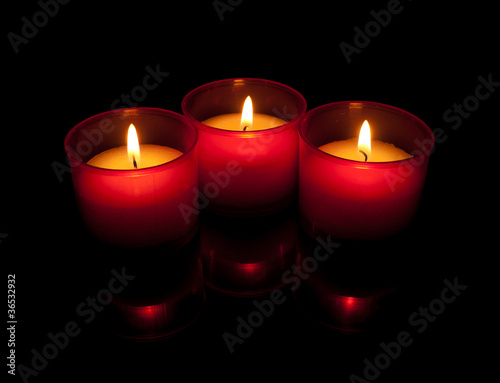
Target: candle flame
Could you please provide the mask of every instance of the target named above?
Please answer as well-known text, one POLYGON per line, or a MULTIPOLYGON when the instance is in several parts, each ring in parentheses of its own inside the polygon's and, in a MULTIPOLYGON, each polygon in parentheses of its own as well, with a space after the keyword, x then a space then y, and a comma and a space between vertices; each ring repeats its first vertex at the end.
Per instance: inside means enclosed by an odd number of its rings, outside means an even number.
POLYGON ((140 148, 137 134, 135 126, 131 123, 128 131, 127 150, 128 156, 128 160, 131 166, 138 168, 140 164, 140 148))
POLYGON ((360 156, 362 156, 364 161, 367 162, 371 155, 371 139, 370 128, 369 124, 367 120, 365 120, 362 125, 359 136, 358 145, 358 151, 360 152, 360 156))
POLYGON ((244 103, 242 113, 240 125, 241 130, 245 131, 250 129, 252 128, 253 120, 253 109, 252 102, 250 96, 247 96, 244 103))

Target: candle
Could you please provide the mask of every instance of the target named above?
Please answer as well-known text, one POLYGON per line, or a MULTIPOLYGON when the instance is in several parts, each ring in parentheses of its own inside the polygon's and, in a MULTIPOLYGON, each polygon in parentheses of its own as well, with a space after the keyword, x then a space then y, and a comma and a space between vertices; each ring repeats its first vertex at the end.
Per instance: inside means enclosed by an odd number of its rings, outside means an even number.
POLYGON ((315 238, 319 235, 329 234, 342 239, 375 239, 387 237, 398 233, 410 223, 417 209, 425 178, 429 154, 434 143, 434 137, 426 124, 411 114, 391 106, 369 102, 340 102, 321 106, 310 111, 304 116, 299 129, 300 139, 299 170, 299 206, 301 223, 307 233, 315 238), (352 143, 341 142, 359 135, 359 128, 366 119, 372 127, 373 143, 378 140, 388 145, 374 145, 368 152, 361 147, 355 148, 352 143), (337 151, 335 156, 327 153, 332 146, 340 146, 342 150, 346 149, 351 159, 337 151), (392 154, 405 152, 411 157, 398 159, 392 154), (387 162, 377 162, 379 149, 387 162))
POLYGON ((72 176, 77 202, 83 219, 91 233, 104 242, 127 247, 150 246, 162 244, 173 247, 183 246, 196 234, 198 224, 197 216, 186 221, 180 206, 192 205, 193 191, 198 187, 196 142, 198 135, 196 129, 182 116, 173 112, 151 108, 132 108, 111 111, 91 117, 75 126, 68 134, 65 141, 65 147, 72 169, 72 176), (126 151, 125 144, 130 124, 137 126, 140 132, 142 144, 137 143, 135 151, 126 151))
MULTIPOLYGON (((88 161, 87 164, 97 167, 102 168, 120 170, 131 170, 135 167, 128 161, 127 154, 127 147, 123 146, 121 147, 109 149, 102 153, 98 154, 88 161)), ((139 169, 156 166, 169 162, 183 154, 181 152, 175 149, 158 145, 145 144, 140 145, 141 161, 141 165, 137 167, 139 169)))
POLYGON ((320 146, 319 149, 326 153, 334 155, 338 157, 355 161, 374 162, 385 162, 405 160, 411 157, 408 153, 392 144, 376 140, 371 141, 369 122, 365 120, 360 131, 359 138, 353 138, 345 140, 336 141, 320 146), (365 135, 361 134, 366 131, 365 135))
POLYGON ((253 131, 270 129, 288 123, 285 121, 276 117, 258 113, 253 113, 252 101, 249 95, 245 100, 242 111, 241 113, 231 113, 214 116, 202 122, 205 124, 222 130, 241 131, 253 131))
MULTIPOLYGON (((204 124, 220 129, 225 130, 240 131, 239 124, 240 126, 239 119, 241 118, 241 114, 235 113, 233 114, 226 114, 213 117, 203 121, 204 124)), ((253 126, 252 131, 270 129, 282 125, 286 124, 287 122, 283 120, 273 116, 269 116, 264 114, 259 114, 255 113, 253 116, 253 126)))
POLYGON ((128 170, 145 168, 160 165, 169 162, 182 155, 182 152, 175 149, 164 146, 148 144, 139 145, 136 130, 132 123, 129 128, 128 139, 128 145, 110 149, 98 154, 89 160, 86 164, 101 168, 119 170, 128 170), (136 154, 131 154, 133 152, 136 154))
POLYGON ((200 209, 205 207, 216 213, 232 216, 253 216, 270 214, 281 210, 289 206, 296 196, 298 177, 297 171, 298 161, 298 144, 297 125, 306 108, 305 100, 299 93, 285 85, 266 80, 254 79, 228 79, 207 84, 195 89, 185 96, 182 103, 183 113, 197 126, 199 133, 199 180, 201 204, 200 209), (243 116, 243 107, 249 95, 254 109, 250 115, 243 116))

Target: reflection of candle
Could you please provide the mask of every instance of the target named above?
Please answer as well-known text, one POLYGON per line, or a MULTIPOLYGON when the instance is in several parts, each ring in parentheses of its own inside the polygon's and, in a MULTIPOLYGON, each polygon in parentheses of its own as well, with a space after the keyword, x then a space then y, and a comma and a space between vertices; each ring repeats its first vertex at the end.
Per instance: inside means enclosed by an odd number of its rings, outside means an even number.
POLYGON ((297 227, 295 217, 290 216, 290 212, 285 211, 268 217, 244 218, 225 217, 209 215, 206 220, 201 220, 200 234, 201 250, 203 261, 205 282, 207 286, 226 294, 237 296, 253 296, 263 294, 277 288, 284 283, 282 279, 284 271, 292 266, 296 255, 297 227))
MULTIPOLYGON (((396 290, 394 286, 352 289, 336 283, 336 281, 329 278, 320 269, 311 274, 311 277, 303 281, 303 286, 295 292, 294 297, 300 307, 312 317, 325 325, 347 333, 362 331, 380 310, 382 298, 396 290)), ((298 259, 300 262, 300 254, 298 259)))
POLYGON ((192 206, 193 191, 198 187, 196 146, 197 140, 197 130, 182 116, 173 112, 151 108, 134 108, 111 111, 91 117, 74 127, 66 137, 65 146, 72 168, 73 183, 81 215, 90 231, 101 240, 117 245, 134 247, 167 244, 174 247, 184 244, 192 238, 197 229, 197 216, 187 222, 180 209, 181 204, 192 206), (131 122, 140 128, 141 141, 148 143, 139 145, 142 153, 134 152, 129 156, 124 145, 131 122))
POLYGON ((371 140, 370 130, 368 122, 365 120, 361 129, 359 138, 353 138, 344 140, 336 141, 320 146, 319 149, 329 154, 349 160, 365 162, 385 162, 405 160, 411 157, 411 156, 403 150, 398 148, 392 144, 380 141, 381 140, 371 140), (362 134, 363 130, 368 133, 364 136, 362 134))
POLYGON ((98 154, 88 161, 87 164, 101 168, 119 170, 128 170, 145 168, 155 166, 169 162, 183 154, 175 149, 164 146, 148 144, 139 145, 137 135, 135 135, 135 140, 131 140, 131 133, 136 131, 132 123, 129 128, 129 134, 128 145, 110 149, 98 154), (136 143, 140 150, 136 150, 136 155, 131 154, 131 143, 136 143))
POLYGON ((124 337, 145 340, 155 340, 164 338, 181 330, 192 323, 200 313, 205 296, 203 279, 201 258, 198 250, 199 242, 197 237, 181 248, 164 252, 161 248, 141 249, 141 256, 127 262, 127 271, 133 275, 137 276, 124 291, 113 297, 109 319, 110 330, 124 337))
POLYGON ((184 97, 182 104, 183 112, 198 128, 200 137, 198 146, 200 193, 202 200, 208 201, 207 208, 215 212, 232 216, 252 216, 270 214, 289 206, 295 197, 297 184, 298 138, 296 128, 299 119, 305 111, 306 106, 304 98, 294 90, 284 85, 267 80, 253 79, 229 79, 207 84, 193 90, 184 97), (242 116, 244 101, 249 95, 255 106, 253 116, 242 116))
POLYGON ((295 270, 307 270, 307 265, 312 264, 311 260, 317 260, 316 267, 313 272, 306 274, 307 278, 302 278, 299 285, 295 280, 294 298, 300 307, 310 316, 321 323, 340 331, 349 333, 362 331, 372 324, 376 314, 381 314, 385 298, 398 290, 399 281, 408 280, 408 273, 403 276, 396 275, 393 271, 400 258, 399 248, 396 244, 393 248, 387 245, 387 241, 362 241, 344 242, 334 250, 334 256, 322 258, 322 254, 325 250, 322 244, 328 238, 313 238, 300 232, 298 239, 298 249, 295 270))
POLYGON ((376 239, 390 236, 402 230, 411 220, 416 212, 425 178, 429 154, 434 142, 432 133, 426 124, 409 113, 390 106, 369 102, 339 102, 318 107, 306 113, 300 125, 299 198, 301 222, 305 230, 313 237, 324 234, 330 234, 338 238, 349 239, 376 239), (373 145, 370 152, 366 146, 356 147, 356 140, 341 141, 359 134, 359 128, 365 119, 371 122, 376 140, 370 141, 373 145), (385 144, 381 142, 388 142, 394 145, 385 144))

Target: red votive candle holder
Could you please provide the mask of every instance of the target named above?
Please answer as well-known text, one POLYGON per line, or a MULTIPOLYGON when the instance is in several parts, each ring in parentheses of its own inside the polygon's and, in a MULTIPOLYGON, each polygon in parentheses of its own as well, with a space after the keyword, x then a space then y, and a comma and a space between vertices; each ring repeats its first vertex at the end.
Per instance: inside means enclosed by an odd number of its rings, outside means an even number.
POLYGON ((373 102, 354 101, 332 103, 315 108, 306 113, 299 128, 300 139, 299 160, 299 204, 301 224, 307 233, 315 238, 320 235, 330 234, 336 238, 360 240, 378 239, 391 236, 401 231, 410 223, 417 209, 423 187, 427 169, 429 156, 434 144, 434 137, 428 126, 418 118, 411 114, 395 107, 373 102), (358 137, 362 125, 365 120, 369 121, 372 139, 392 144, 412 155, 409 159, 387 162, 365 162, 350 160, 327 153, 317 148, 328 143, 358 137))
POLYGON ((270 214, 286 208, 296 197, 298 178, 298 141, 297 126, 299 120, 306 110, 306 102, 302 95, 288 86, 272 81, 260 79, 241 78, 221 80, 203 85, 193 90, 185 96, 182 102, 183 113, 195 124, 199 131, 199 182, 201 202, 200 209, 205 206, 213 212, 230 216, 254 216, 270 214), (251 97, 254 113, 281 120, 283 124, 272 128, 257 130, 251 128, 245 131, 227 130, 205 124, 206 119, 228 114, 242 113, 242 106, 247 96, 251 97))
POLYGON ((130 108, 110 111, 91 117, 76 125, 66 136, 65 147, 72 170, 72 177, 77 201, 81 215, 89 230, 99 239, 110 244, 131 247, 151 246, 160 244, 175 247, 183 246, 195 235, 198 225, 197 216, 188 218, 182 207, 196 208, 196 202, 193 191, 198 189, 197 158, 196 146, 198 137, 197 129, 183 116, 170 111, 152 108, 130 108), (127 170, 114 170, 92 166, 86 163, 94 156, 109 149, 127 145, 127 132, 130 124, 134 124, 138 132, 140 144, 151 144, 169 147, 182 152, 180 156, 169 162, 150 167, 127 170))

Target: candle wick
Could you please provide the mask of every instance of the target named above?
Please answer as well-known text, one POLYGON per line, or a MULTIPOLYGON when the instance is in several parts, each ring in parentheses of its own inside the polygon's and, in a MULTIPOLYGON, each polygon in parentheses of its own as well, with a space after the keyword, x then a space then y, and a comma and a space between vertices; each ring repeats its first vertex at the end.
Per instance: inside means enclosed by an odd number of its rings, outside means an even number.
POLYGON ((134 168, 137 169, 137 163, 134 155, 132 155, 133 163, 134 168))
POLYGON ((243 129, 243 131, 246 131, 248 127, 249 126, 244 126, 243 129))
POLYGON ((360 150, 358 151, 360 152, 364 155, 365 159, 364 162, 367 162, 367 155, 364 151, 360 150))

